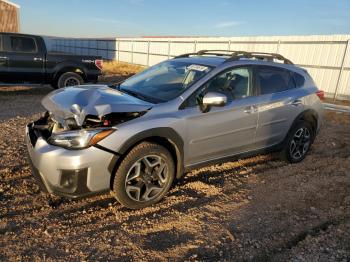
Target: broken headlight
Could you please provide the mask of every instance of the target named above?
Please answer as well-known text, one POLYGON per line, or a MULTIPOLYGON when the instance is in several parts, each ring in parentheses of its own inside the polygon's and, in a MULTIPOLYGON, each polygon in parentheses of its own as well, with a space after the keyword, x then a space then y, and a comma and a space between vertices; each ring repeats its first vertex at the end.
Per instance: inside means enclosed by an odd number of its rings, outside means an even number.
POLYGON ((82 149, 96 144, 103 139, 108 136, 116 130, 114 129, 94 129, 92 130, 85 130, 67 131, 59 133, 53 134, 51 136, 48 140, 50 144, 71 149, 82 149))

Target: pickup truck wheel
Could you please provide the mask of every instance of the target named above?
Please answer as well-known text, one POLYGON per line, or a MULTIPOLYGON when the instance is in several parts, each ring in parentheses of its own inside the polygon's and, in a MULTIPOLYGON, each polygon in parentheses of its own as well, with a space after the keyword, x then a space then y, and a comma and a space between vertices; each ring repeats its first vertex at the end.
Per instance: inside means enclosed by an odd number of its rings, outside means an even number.
POLYGON ((131 150, 122 161, 119 166, 114 177, 112 193, 122 205, 130 209, 138 209, 146 207, 156 203, 160 201, 168 191, 171 186, 174 179, 175 169, 174 161, 169 151, 162 146, 158 144, 147 142, 142 142, 131 150))
POLYGON ((80 75, 76 73, 70 72, 66 72, 59 77, 57 83, 57 87, 60 88, 71 86, 74 86, 83 84, 84 82, 83 78, 80 75))

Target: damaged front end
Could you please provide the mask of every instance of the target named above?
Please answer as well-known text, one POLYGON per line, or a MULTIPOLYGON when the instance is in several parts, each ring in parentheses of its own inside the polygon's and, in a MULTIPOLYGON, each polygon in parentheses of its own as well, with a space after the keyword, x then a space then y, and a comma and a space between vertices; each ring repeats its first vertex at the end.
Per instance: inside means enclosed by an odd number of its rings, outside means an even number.
POLYGON ((48 111, 38 120, 32 123, 31 127, 34 133, 37 133, 51 144, 71 149, 83 149, 95 144, 115 131, 117 125, 139 117, 145 114, 152 106, 150 103, 143 101, 114 89, 104 86, 93 85, 95 86, 83 86, 71 87, 55 91, 51 93, 43 99, 42 104, 48 111))
POLYGON ((26 127, 26 141, 28 154, 34 175, 37 179, 42 191, 71 198, 75 198, 104 192, 110 188, 111 169, 109 167, 117 161, 118 155, 98 145, 99 141, 116 132, 118 125, 144 115, 153 105, 105 86, 78 86, 56 90, 45 97, 42 102, 47 111, 36 121, 29 123, 26 127))
POLYGON ((120 113, 110 114, 101 118, 95 117, 93 116, 87 117, 82 126, 78 126, 74 120, 66 120, 65 123, 69 125, 64 126, 55 120, 49 112, 47 112, 39 119, 31 124, 32 133, 36 134, 32 140, 31 138, 32 145, 34 146, 37 138, 40 137, 44 138, 50 144, 70 149, 82 149, 96 144, 104 138, 111 134, 116 130, 115 125, 122 123, 140 116, 145 112, 137 113, 120 113))
POLYGON ((109 181, 111 173, 107 166, 118 158, 116 155, 93 146, 102 139, 115 131, 115 128, 104 128, 84 129, 66 130, 55 121, 50 113, 46 112, 36 121, 31 123, 26 126, 26 140, 29 164, 30 162, 34 176, 37 180, 38 184, 43 192, 50 193, 66 197, 75 198, 100 193, 109 189, 109 181), (85 149, 83 150, 72 150, 74 149, 85 149))

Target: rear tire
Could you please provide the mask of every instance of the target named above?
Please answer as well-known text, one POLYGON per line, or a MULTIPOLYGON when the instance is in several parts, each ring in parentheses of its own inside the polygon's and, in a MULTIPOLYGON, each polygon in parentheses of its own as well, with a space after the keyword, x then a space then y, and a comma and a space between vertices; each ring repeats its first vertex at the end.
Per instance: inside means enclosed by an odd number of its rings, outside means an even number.
POLYGON ((298 121, 291 129, 288 134, 285 143, 284 148, 281 152, 281 158, 286 161, 290 163, 297 163, 302 161, 306 156, 314 140, 314 133, 311 124, 305 121, 298 121))
POLYGON ((84 84, 84 80, 79 74, 71 72, 65 72, 67 73, 63 73, 59 78, 58 77, 57 84, 55 82, 52 86, 55 88, 61 88, 71 86, 81 85, 84 84))
POLYGON ((154 204, 158 202, 163 198, 170 188, 173 182, 175 173, 175 166, 174 161, 169 151, 161 145, 149 142, 142 142, 131 150, 122 161, 119 166, 114 177, 112 193, 120 204, 130 209, 140 209, 154 204))

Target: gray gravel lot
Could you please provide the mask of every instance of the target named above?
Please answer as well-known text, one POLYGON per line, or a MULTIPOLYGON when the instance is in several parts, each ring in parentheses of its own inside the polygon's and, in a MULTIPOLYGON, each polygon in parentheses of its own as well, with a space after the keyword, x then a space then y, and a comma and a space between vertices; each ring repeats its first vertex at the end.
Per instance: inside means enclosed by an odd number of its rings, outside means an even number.
POLYGON ((289 165, 281 161, 274 155, 259 156, 196 170, 186 175, 184 179, 175 185, 164 201, 152 207, 132 212, 122 207, 108 194, 75 201, 65 200, 41 194, 35 182, 25 156, 24 133, 25 124, 35 118, 35 114, 41 112, 40 99, 51 91, 50 87, 0 87, 0 261, 24 261, 59 260, 64 261, 129 260, 163 261, 170 260, 210 261, 214 260, 233 261, 253 260, 258 261, 350 261, 350 115, 327 113, 324 126, 309 155, 301 164, 289 165))

